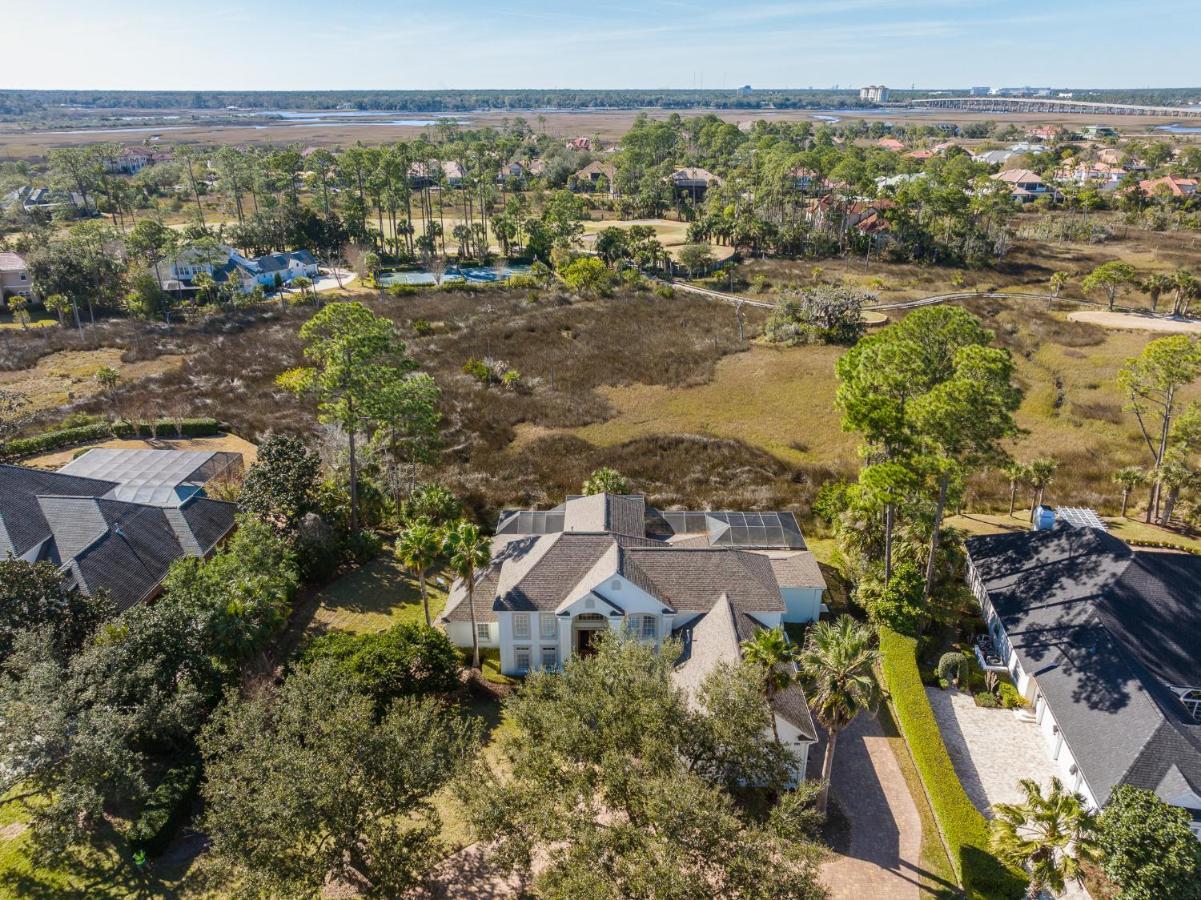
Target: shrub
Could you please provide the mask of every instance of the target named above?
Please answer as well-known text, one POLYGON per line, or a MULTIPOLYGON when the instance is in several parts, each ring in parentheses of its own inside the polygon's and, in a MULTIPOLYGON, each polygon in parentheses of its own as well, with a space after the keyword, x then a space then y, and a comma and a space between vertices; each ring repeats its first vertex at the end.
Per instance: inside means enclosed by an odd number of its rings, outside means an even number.
POLYGON ((1186 810, 1166 804, 1152 792, 1121 784, 1113 792, 1102 817, 1099 838, 1105 874, 1122 887, 1122 900, 1149 900, 1172 897, 1176 900, 1197 900, 1201 895, 1201 846, 1189 829, 1189 815, 1186 810))
POLYGON ((141 850, 151 855, 158 855, 164 851, 180 825, 188 815, 195 800, 200 780, 201 770, 199 763, 194 761, 168 771, 151 793, 130 830, 128 836, 129 843, 136 850, 141 850))
POLYGON ((429 335, 433 330, 433 327, 429 321, 420 318, 412 321, 411 326, 413 332, 419 336, 429 335))
POLYGON ((961 685, 965 684, 965 656, 960 652, 954 651, 943 654, 937 665, 937 673, 940 679, 961 685))
POLYGON ((816 343, 837 344, 854 344, 865 331, 862 309, 865 304, 875 300, 875 295, 852 288, 823 286, 807 289, 778 301, 764 328, 765 337, 770 341, 791 346, 816 343))
POLYGON ((382 550, 382 539, 374 531, 362 530, 349 536, 345 542, 345 551, 348 557, 356 564, 363 565, 378 556, 382 550))
POLYGON ((984 708, 997 708, 999 704, 996 696, 992 693, 988 691, 982 691, 974 694, 974 699, 977 706, 984 708))
POLYGON ((0 458, 13 459, 64 448, 76 444, 104 440, 111 437, 128 438, 174 432, 180 437, 193 437, 213 435, 219 432, 219 423, 214 419, 162 419, 132 423, 128 422, 100 423, 59 429, 28 437, 9 441, 0 448, 0 458))
POLYGON ((334 660, 347 679, 373 698, 381 708, 397 697, 447 693, 458 688, 460 665, 459 653, 441 630, 410 623, 395 626, 383 632, 356 635, 343 632, 333 632, 316 637, 301 654, 301 665, 310 665, 322 659, 334 660))
POLYGON ((1006 868, 988 852, 989 840, 986 822, 966 794, 955 772, 921 681, 916 659, 916 640, 896 633, 887 628, 880 628, 880 645, 883 677, 895 708, 898 725, 909 747, 929 798, 934 815, 950 852, 952 864, 970 898, 1005 898, 1022 896, 1026 879, 1021 873, 1006 868))
POLYGON ((1012 683, 1006 681, 999 684, 999 701, 1001 706, 1006 709, 1012 709, 1021 708, 1027 706, 1027 702, 1018 692, 1016 688, 1012 683))
POLYGON ((675 296, 675 291, 672 286, 665 284, 656 284, 652 292, 658 297, 665 299, 673 299, 675 296))
POLYGON ((464 373, 474 378, 482 384, 488 384, 491 379, 491 371, 487 364, 482 360, 472 357, 463 365, 462 370, 464 373))

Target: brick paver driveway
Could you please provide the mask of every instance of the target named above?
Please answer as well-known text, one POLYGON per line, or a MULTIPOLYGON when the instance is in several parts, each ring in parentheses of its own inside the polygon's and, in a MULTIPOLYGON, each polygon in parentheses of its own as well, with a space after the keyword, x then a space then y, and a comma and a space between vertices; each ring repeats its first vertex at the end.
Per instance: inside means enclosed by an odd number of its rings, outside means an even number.
MULTIPOLYGON (((848 855, 835 857, 823 865, 822 874, 834 900, 918 900, 920 879, 921 820, 893 752, 876 718, 861 714, 839 738, 832 776, 832 792, 851 821, 851 846, 848 855)), ((811 765, 820 771, 824 743, 811 750, 811 765)))

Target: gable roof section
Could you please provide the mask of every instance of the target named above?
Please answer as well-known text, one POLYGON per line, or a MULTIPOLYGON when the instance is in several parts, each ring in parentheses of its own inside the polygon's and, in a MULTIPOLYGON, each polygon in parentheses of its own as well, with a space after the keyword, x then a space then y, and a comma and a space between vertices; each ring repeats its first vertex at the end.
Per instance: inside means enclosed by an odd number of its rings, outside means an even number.
POLYGON ((622 573, 641 588, 678 611, 706 612, 719 596, 726 595, 737 609, 761 612, 784 611, 785 607, 769 560, 761 555, 739 550, 709 548, 697 549, 653 545, 645 547, 628 547, 623 550, 622 573))
POLYGON ((569 497, 564 505, 563 530, 569 532, 607 532, 640 537, 646 537, 646 512, 645 501, 642 496, 630 496, 601 493, 592 495, 569 497))
POLYGON ((51 537, 51 529, 38 498, 42 496, 101 497, 117 487, 114 482, 74 476, 11 465, 0 465, 0 521, 3 525, 0 535, 0 553, 20 557, 51 537))

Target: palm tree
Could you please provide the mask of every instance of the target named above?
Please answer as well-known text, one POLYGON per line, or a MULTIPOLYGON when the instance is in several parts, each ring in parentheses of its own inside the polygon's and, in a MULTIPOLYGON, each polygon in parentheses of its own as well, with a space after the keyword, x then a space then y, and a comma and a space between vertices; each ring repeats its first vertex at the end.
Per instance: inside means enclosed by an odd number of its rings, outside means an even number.
POLYGON ((1056 271, 1051 276, 1049 281, 1052 299, 1057 299, 1062 289, 1070 281, 1070 273, 1063 271, 1056 271))
POLYGON ((1122 494, 1121 517, 1125 518, 1127 513, 1128 499, 1133 489, 1145 483, 1146 479, 1146 472, 1139 466, 1128 466, 1117 470, 1112 477, 1114 482, 1122 487, 1122 494))
MULTIPOLYGON (((782 628, 762 629, 741 645, 744 662, 758 670, 764 693, 770 711, 776 695, 795 681, 795 653, 782 628)), ((776 742, 781 743, 774 711, 771 711, 771 725, 776 742)))
POLYGON ((478 634, 474 601, 474 587, 477 573, 489 564, 491 559, 490 539, 481 534, 478 525, 462 521, 448 527, 444 535, 442 544, 450 569, 463 580, 467 591, 472 637, 472 668, 480 669, 478 634))
POLYGON ((1140 286, 1142 290, 1148 294, 1152 303, 1152 311, 1156 312, 1160 296, 1174 287, 1174 281, 1172 277, 1163 273, 1152 273, 1145 278, 1140 286))
POLYGON ((1013 462, 1004 467, 1004 473, 1009 478, 1010 484, 1009 516, 1013 517, 1015 508, 1017 489, 1020 482, 1026 479, 1027 475, 1026 466, 1020 463, 1013 462))
POLYGON ((812 627, 799 658, 801 672, 813 711, 827 733, 827 743, 822 769, 822 788, 818 808, 824 814, 827 804, 831 771, 838 735, 861 711, 873 709, 879 701, 880 692, 872 671, 879 653, 873 645, 875 636, 872 627, 858 622, 844 614, 835 623, 819 622, 812 627))
POLYGON ((1098 817, 1089 810, 1081 794, 1066 791, 1058 778, 1052 778, 1049 794, 1044 797, 1038 783, 1028 778, 1019 781, 1027 799, 1021 804, 994 804, 993 809, 995 816, 990 826, 990 847, 1004 863, 1026 869, 1030 874, 1028 897, 1038 897, 1043 890, 1062 892, 1068 879, 1081 880, 1080 862, 1096 860, 1099 854, 1095 836, 1099 825, 1098 817))
POLYGON ((1032 503, 1031 516, 1031 522, 1035 520, 1036 511, 1043 503, 1045 490, 1054 479, 1058 464, 1056 460, 1049 458, 1039 458, 1030 462, 1025 468, 1024 478, 1028 483, 1035 493, 1032 503))
POLYGON ((442 537, 426 517, 418 517, 402 530, 398 536, 394 549, 395 557, 417 577, 427 627, 432 627, 432 623, 426 587, 426 576, 439 559, 442 552, 442 537))
POLYGON ((1176 298, 1173 311, 1173 315, 1186 315, 1189 301, 1196 295, 1197 283, 1191 273, 1184 269, 1179 269, 1172 275, 1172 283, 1176 293, 1176 298))

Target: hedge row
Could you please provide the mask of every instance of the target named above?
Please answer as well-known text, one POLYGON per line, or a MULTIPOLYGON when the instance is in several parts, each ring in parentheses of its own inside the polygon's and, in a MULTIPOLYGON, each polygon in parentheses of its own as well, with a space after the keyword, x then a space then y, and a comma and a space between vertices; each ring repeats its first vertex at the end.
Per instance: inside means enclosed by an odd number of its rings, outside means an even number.
POLYGON ((882 627, 879 632, 883 676, 894 706, 899 727, 909 747, 931 803, 932 810, 950 852, 952 864, 969 898, 1000 900, 1024 896, 1027 881, 1021 874, 1004 866, 988 851, 988 829, 984 818, 967 796, 955 771, 921 680, 916 659, 916 640, 882 627))
POLYGON ((192 419, 160 419, 149 422, 129 422, 99 423, 55 430, 32 436, 9 441, 0 448, 0 458, 13 459, 60 449, 82 443, 105 440, 111 437, 121 438, 144 437, 168 435, 183 437, 209 436, 219 432, 218 420, 207 418, 192 419))
POLYGON ((151 793, 128 835, 130 845, 136 850, 141 850, 152 856, 160 855, 170 842, 179 826, 187 817, 196 798, 202 769, 197 761, 169 770, 151 793))

